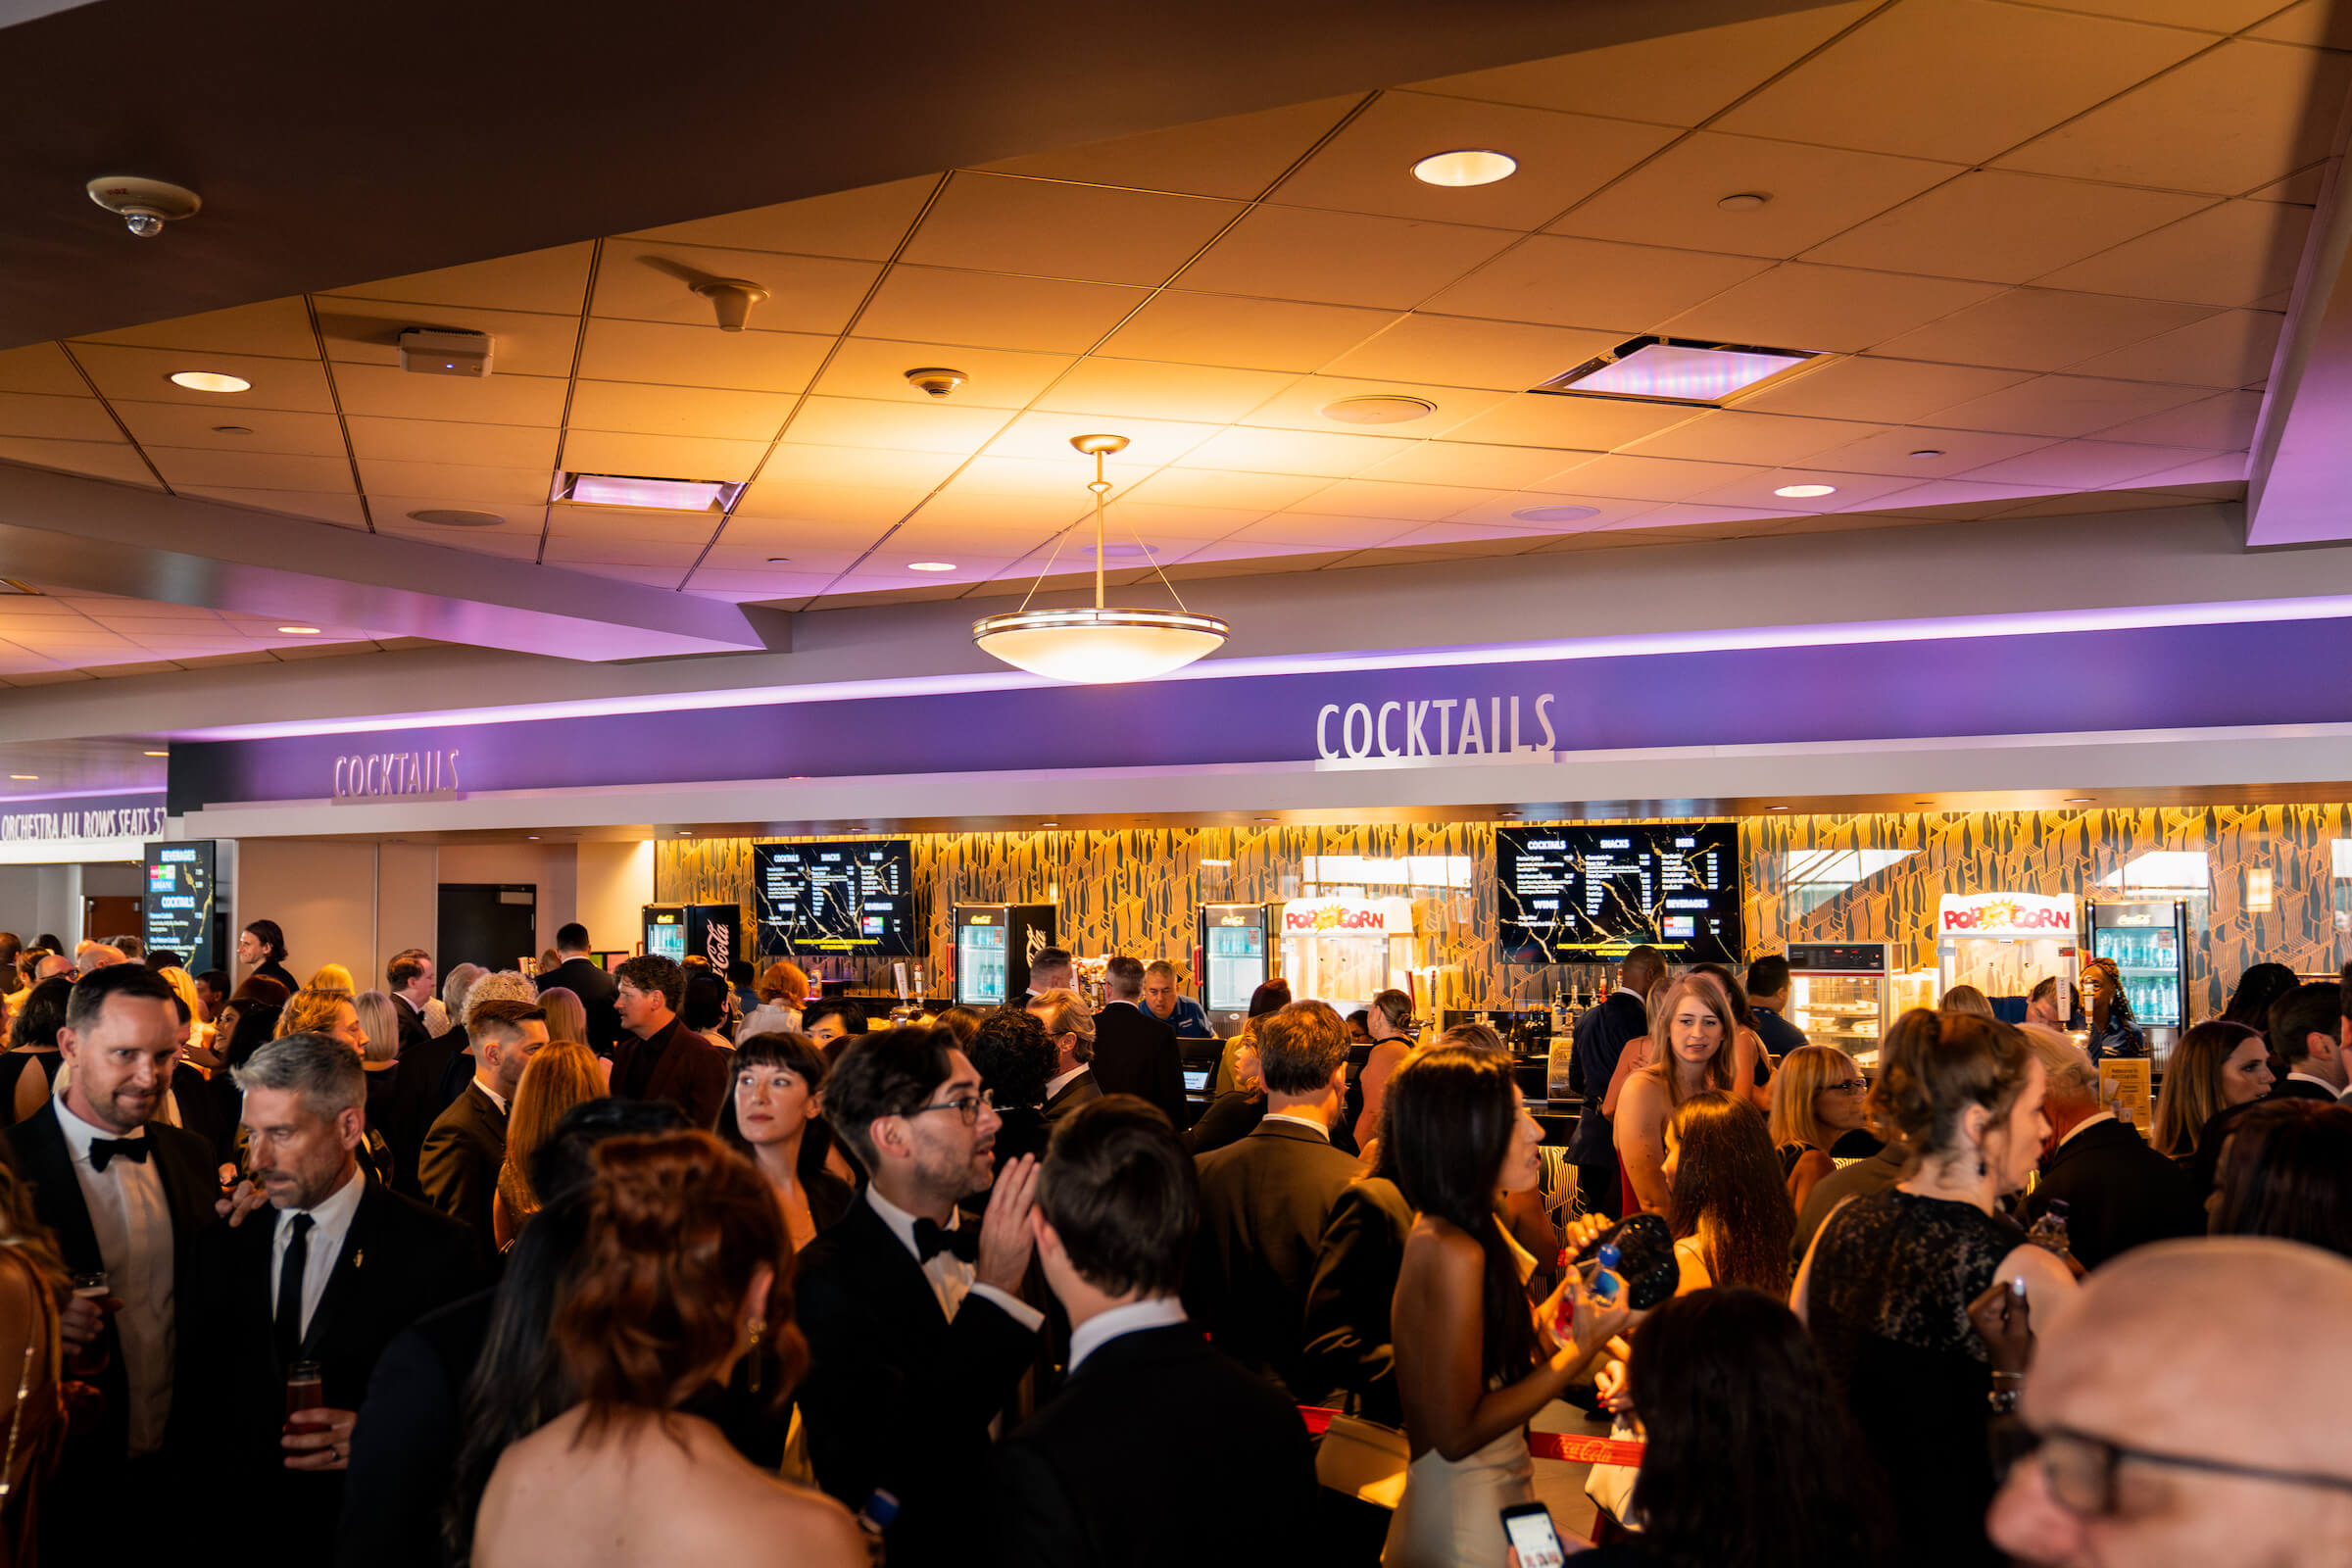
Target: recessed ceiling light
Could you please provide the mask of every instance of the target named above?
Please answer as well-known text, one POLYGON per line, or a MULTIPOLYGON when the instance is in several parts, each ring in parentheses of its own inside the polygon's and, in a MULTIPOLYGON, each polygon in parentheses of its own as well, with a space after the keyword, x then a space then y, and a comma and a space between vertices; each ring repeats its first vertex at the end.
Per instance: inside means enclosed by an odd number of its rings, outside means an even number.
POLYGON ((1260 815, 1252 819, 1259 822, 1272 822, 1278 819, 1270 815, 1260 815))
POLYGON ((213 432, 231 435, 252 435, 254 431, 252 427, 235 424, 220 424, 211 427, 213 432))
POLYGON ((940 562, 917 562, 908 564, 908 570, 927 572, 945 572, 956 569, 956 564, 940 562))
POLYGON ((242 377, 212 371, 189 370, 172 373, 168 378, 171 382, 186 389, 215 393, 239 393, 249 390, 252 383, 242 377))
POLYGON ((682 829, 678 830, 679 836, 693 836, 694 830, 688 829, 682 829))
POLYGON ((1684 403, 1712 404, 1756 387, 1818 357, 1814 352, 1720 344, 1642 335, 1531 389, 1538 392, 1591 394, 1684 403))
POLYGON ((540 836, 538 835, 526 835, 526 840, 531 841, 537 841, 540 836))
POLYGON ((276 631, 283 634, 296 635, 320 635, 320 628, 315 626, 294 624, 276 626, 276 631))
POLYGON ((37 775, 17 773, 11 773, 10 778, 16 781, 37 781, 37 775))
POLYGON ((2073 797, 2065 799, 2064 804, 2092 804, 2095 798, 2087 797, 2073 797))
POLYGON ((1771 194, 1766 192, 1743 192, 1731 194, 1719 199, 1717 205, 1720 210, 1737 212, 1756 210, 1766 205, 1773 199, 1771 194))
POLYGON ((1767 808, 1768 811, 1787 811, 1791 808, 1786 805, 1774 805, 1767 808))
POLYGON ((1510 818, 1520 817, 1523 813, 1514 809, 1502 809, 1495 812, 1499 817, 1510 818))
POLYGON ((1543 523, 1568 522, 1586 519, 1599 514, 1599 509, 1588 506, 1573 505, 1535 506, 1517 510, 1510 514, 1517 520, 1543 523))
POLYGON ((168 757, 169 753, 165 750, 148 750, 143 753, 144 756, 151 757, 168 757))
POLYGON ((410 512, 407 515, 413 520, 436 526, 459 528, 477 528, 500 526, 505 520, 502 514, 488 512, 465 509, 420 509, 410 512))
POLYGON ((1044 821, 1040 823, 1041 828, 1058 828, 1060 825, 1058 821, 1044 821))
POLYGON ((1425 183, 1448 187, 1467 187, 1491 184, 1508 177, 1517 170, 1516 160, 1504 153, 1487 149, 1459 149, 1424 157, 1411 166, 1412 175, 1425 183))
POLYGON ((1358 424, 1390 424, 1407 422, 1425 417, 1436 410, 1434 402, 1421 398, 1398 395, 1372 395, 1342 399, 1326 405, 1319 411, 1323 416, 1336 421, 1358 424))
POLYGON ((726 512, 745 487, 747 481, 710 481, 656 477, 575 473, 564 473, 552 499, 575 504, 693 512, 726 512))
POLYGON ((1816 483, 1789 485, 1776 488, 1773 493, 1777 496, 1792 498, 1813 498, 1837 493, 1838 486, 1816 483))
POLYGON ((785 564, 791 561, 792 558, 784 557, 774 557, 766 558, 767 564, 785 564))

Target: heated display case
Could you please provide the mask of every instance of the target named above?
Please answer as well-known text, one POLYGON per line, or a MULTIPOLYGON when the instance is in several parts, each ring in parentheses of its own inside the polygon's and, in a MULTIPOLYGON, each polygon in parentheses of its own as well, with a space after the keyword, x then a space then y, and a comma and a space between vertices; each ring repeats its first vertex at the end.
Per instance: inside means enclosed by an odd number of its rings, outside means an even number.
POLYGON ((954 907, 956 1002, 964 1005, 996 1007, 1010 998, 1024 996, 1028 992, 1030 965, 1036 955, 1056 942, 1056 911, 1054 905, 959 905, 954 907))
POLYGON ((1791 975, 1788 1021, 1806 1036, 1809 1043, 1843 1051, 1868 1071, 1876 1066, 1884 1035, 1892 1018, 1893 996, 1891 944, 1882 943, 1796 943, 1789 944, 1787 954, 1791 975))
POLYGON ((2090 956, 2107 957, 2117 964, 2129 1006, 2140 1026, 2151 1054, 2162 1058, 2177 1041, 2184 1025, 2187 1009, 2187 984, 2184 959, 2187 949, 2188 904, 2176 898, 2089 902, 2084 910, 2084 945, 2090 956))

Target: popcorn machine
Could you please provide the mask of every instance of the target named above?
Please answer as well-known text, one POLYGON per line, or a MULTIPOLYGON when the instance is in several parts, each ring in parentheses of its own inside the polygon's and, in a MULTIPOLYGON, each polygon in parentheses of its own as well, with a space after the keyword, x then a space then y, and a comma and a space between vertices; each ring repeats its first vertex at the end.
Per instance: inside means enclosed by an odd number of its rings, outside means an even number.
POLYGON ((2056 976, 2062 997, 2073 995, 2079 961, 2080 929, 2077 901, 2073 896, 2002 892, 1945 895, 1939 900, 1937 918, 1938 994, 1960 984, 1973 986, 1989 998, 2026 998, 2042 978, 2056 976))
POLYGON ((1366 899, 1335 896, 1290 901, 1281 907, 1282 971, 1290 981, 1295 1001, 1321 1000, 1344 1013, 1368 1005, 1372 997, 1384 989, 1409 989, 1414 966, 1414 919, 1411 902, 1401 898, 1366 899))

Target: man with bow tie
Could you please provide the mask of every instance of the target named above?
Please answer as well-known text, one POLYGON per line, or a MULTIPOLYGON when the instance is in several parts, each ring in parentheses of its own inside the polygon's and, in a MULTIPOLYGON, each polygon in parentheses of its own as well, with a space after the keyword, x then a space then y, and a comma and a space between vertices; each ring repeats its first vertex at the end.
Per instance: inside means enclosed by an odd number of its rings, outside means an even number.
POLYGON ((1037 1162, 1026 1155, 996 1173, 993 1147, 1000 1121, 976 1071, 945 1029, 905 1027, 863 1037, 835 1063, 824 1084, 826 1119, 870 1175, 864 1196, 802 1253, 795 1283, 798 1320, 810 1348, 810 1369, 799 1391, 810 1460, 819 1486, 856 1511, 879 1490, 891 1494, 900 1508, 885 1537, 891 1568, 970 1563, 993 1422, 1036 1354, 1043 1315, 1017 1297, 1033 1252, 1028 1217, 1037 1162), (991 1189, 996 1188, 978 1226, 958 1225, 957 1200, 991 1189))
MULTIPOLYGON (((197 1336, 186 1331, 183 1310, 197 1235, 215 1220, 219 1192, 212 1151, 202 1138, 157 1121, 177 1059, 179 1027, 172 992, 160 975, 140 965, 121 964, 100 968, 74 984, 58 1045, 72 1072, 68 1090, 5 1131, 17 1167, 32 1186, 36 1211, 55 1237, 67 1268, 77 1276, 105 1276, 104 1296, 73 1298, 61 1318, 69 1374, 96 1385, 103 1406, 91 1428, 76 1432, 41 1500, 45 1538, 107 1518, 109 1544, 127 1549, 146 1540, 163 1509, 122 1509, 124 1497, 158 1497, 171 1480, 171 1457, 197 1412, 174 1401, 175 1367, 197 1336)), ((60 1561, 74 1556, 72 1544, 57 1547, 60 1561)))

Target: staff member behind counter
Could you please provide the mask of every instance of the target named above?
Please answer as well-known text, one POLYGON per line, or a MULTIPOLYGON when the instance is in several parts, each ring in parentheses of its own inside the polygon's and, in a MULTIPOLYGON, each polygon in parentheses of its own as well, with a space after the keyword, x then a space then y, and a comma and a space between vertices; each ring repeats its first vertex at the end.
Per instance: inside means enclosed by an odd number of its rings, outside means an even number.
POLYGON ((1157 960, 1146 966, 1142 998, 1144 1006, 1152 1016, 1168 1024, 1179 1039, 1216 1039, 1200 1003, 1179 993, 1177 970, 1167 960, 1157 960))

